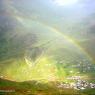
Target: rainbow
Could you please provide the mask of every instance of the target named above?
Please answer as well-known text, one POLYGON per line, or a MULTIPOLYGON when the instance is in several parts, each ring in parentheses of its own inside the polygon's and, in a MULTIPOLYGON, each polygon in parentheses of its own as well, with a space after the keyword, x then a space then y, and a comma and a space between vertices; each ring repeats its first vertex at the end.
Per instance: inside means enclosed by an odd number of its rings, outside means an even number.
POLYGON ((11 2, 13 2, 11 0, 7 0, 6 2, 5 0, 5 3, 10 11, 11 12, 11 16, 15 19, 20 23, 24 26, 23 27, 31 28, 31 24, 34 23, 35 23, 44 27, 56 34, 57 34, 57 38, 59 36, 64 38, 62 39, 64 39, 72 44, 82 52, 93 64, 94 60, 92 58, 87 52, 84 48, 82 48, 76 40, 77 39, 72 38, 65 34, 61 31, 60 32, 57 28, 50 26, 47 24, 41 21, 39 21, 35 19, 31 16, 28 16, 28 17, 22 14, 21 15, 21 11, 20 13, 15 7, 13 7, 11 2), (29 20, 31 20, 31 23, 28 23, 29 20))

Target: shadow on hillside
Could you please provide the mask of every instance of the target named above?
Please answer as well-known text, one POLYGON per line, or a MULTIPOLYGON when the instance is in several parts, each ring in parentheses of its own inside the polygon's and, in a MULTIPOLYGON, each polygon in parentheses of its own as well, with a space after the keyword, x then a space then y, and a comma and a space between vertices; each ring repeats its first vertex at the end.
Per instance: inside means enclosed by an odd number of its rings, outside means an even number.
POLYGON ((43 83, 33 80, 35 81, 31 81, 19 82, 11 81, 3 79, 0 79, 0 95, 95 95, 95 89, 89 89, 81 91, 68 88, 67 89, 63 88, 59 88, 56 86, 60 83, 58 82, 53 82, 43 83))

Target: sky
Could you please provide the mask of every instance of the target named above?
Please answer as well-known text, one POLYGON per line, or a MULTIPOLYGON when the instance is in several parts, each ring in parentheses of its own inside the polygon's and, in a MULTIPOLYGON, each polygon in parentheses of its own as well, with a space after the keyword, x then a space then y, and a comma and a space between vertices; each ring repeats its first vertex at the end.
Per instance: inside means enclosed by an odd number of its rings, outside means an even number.
MULTIPOLYGON (((84 26, 85 21, 89 19, 90 17, 90 16, 94 15, 95 6, 94 8, 95 2, 92 0, 92 1, 87 0, 81 1, 83 0, 79 0, 77 3, 70 6, 60 6, 56 4, 55 4, 54 0, 47 0, 49 1, 45 0, 44 1, 42 0, 38 0, 32 1, 34 0, 27 0, 29 1, 23 0, 19 1, 15 0, 11 1, 12 0, 7 0, 6 6, 8 6, 7 11, 9 8, 9 12, 14 15, 15 15, 17 14, 13 12, 17 12, 18 14, 19 15, 26 16, 26 18, 32 17, 31 18, 33 19, 46 24, 52 27, 56 27, 58 29, 62 32, 66 33, 67 35, 70 32, 71 34, 69 35, 74 36, 72 35, 78 36, 76 35, 80 36, 82 35, 77 34, 78 32, 77 32, 71 33, 70 31, 74 32, 72 31, 76 30, 76 26, 77 28, 78 26, 78 31, 82 28, 83 32, 88 32, 85 30, 89 30, 86 28, 89 26, 85 25, 84 26), (77 24, 81 24, 80 26, 77 24), (73 29, 71 28, 75 28, 75 29, 73 29), (9 2, 9 7, 8 5, 9 2)), ((91 24, 95 22, 93 22, 93 21, 89 23, 91 24)), ((90 22, 86 23, 87 24, 90 22)), ((6 0, 5 1, 6 3, 6 0)))

